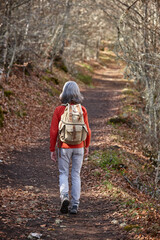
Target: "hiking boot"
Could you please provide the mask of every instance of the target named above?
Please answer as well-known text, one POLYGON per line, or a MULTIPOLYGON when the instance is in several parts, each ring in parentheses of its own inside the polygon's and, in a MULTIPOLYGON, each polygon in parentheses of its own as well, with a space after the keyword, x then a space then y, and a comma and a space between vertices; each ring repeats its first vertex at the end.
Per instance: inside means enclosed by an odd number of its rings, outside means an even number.
POLYGON ((77 214, 78 210, 78 206, 76 205, 74 205, 70 208, 69 213, 72 214, 77 214))
POLYGON ((61 204, 60 212, 65 214, 69 212, 68 211, 69 201, 68 196, 64 196, 61 204))

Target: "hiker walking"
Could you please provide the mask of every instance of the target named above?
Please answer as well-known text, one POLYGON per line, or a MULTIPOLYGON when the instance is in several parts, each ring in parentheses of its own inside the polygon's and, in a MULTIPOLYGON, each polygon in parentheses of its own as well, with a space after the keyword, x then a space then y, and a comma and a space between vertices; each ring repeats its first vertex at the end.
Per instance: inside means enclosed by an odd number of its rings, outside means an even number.
POLYGON ((80 200, 81 184, 80 174, 84 156, 86 157, 88 156, 90 140, 91 136, 91 131, 89 127, 87 111, 85 107, 81 105, 83 98, 81 94, 78 86, 76 82, 72 81, 67 81, 64 86, 61 95, 60 93, 60 98, 62 105, 58 106, 55 110, 53 116, 51 124, 50 133, 50 144, 51 158, 55 163, 58 157, 59 177, 60 194, 61 202, 61 206, 60 211, 63 213, 68 213, 68 210, 72 215, 77 213, 80 200), (69 185, 68 181, 69 173, 69 167, 72 160, 71 180, 72 184, 71 191, 71 204, 69 201, 69 185), (58 147, 57 154, 55 150, 56 142, 58 147))

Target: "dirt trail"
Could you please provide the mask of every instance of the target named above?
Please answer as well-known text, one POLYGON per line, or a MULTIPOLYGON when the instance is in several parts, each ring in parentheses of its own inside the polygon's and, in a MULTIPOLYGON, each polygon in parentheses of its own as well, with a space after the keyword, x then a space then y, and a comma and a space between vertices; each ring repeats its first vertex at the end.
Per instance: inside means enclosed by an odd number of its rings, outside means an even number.
MULTIPOLYGON (((119 203, 98 194, 95 190, 90 187, 86 181, 85 174, 85 169, 89 165, 85 161, 82 171, 82 191, 81 202, 79 212, 76 216, 66 215, 60 214, 59 210, 60 204, 59 200, 58 177, 57 165, 50 161, 49 144, 49 139, 47 136, 46 139, 40 139, 37 148, 28 148, 21 151, 15 151, 11 153, 11 160, 10 165, 3 166, 3 170, 8 179, 4 179, 2 186, 4 190, 8 184, 7 190, 8 194, 3 201, 3 205, 1 215, 1 231, 2 239, 28 239, 29 233, 42 233, 41 239, 58 240, 73 239, 98 240, 108 240, 113 239, 118 240, 129 239, 128 234, 111 221, 115 219, 115 215, 119 210, 119 203)), ((87 89, 83 93, 85 97, 84 105, 88 111, 90 125, 92 132, 92 140, 90 150, 93 150, 106 147, 110 142, 109 136, 111 129, 106 123, 107 119, 118 113, 121 89, 125 86, 119 69, 107 69, 98 70, 95 74, 94 81, 96 88, 87 89)))
POLYGON ((95 71, 94 82, 96 88, 94 88, 84 92, 85 100, 84 104, 88 111, 90 125, 92 130, 92 139, 91 150, 95 149, 100 148, 106 147, 107 143, 110 142, 109 137, 109 135, 111 127, 106 124, 107 120, 117 114, 119 109, 121 91, 124 86, 125 82, 122 79, 123 76, 118 67, 116 69, 114 66, 114 69, 110 68, 106 68, 99 70, 95 71))

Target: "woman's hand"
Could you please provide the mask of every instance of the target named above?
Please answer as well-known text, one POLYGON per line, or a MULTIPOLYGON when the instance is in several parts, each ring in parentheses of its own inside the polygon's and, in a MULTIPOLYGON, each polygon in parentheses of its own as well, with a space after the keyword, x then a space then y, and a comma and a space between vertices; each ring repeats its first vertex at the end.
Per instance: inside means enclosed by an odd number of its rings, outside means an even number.
POLYGON ((51 158, 55 163, 57 159, 56 155, 56 151, 52 152, 51 153, 51 158))
POLYGON ((87 158, 88 157, 89 151, 89 146, 87 149, 85 146, 84 157, 87 158))

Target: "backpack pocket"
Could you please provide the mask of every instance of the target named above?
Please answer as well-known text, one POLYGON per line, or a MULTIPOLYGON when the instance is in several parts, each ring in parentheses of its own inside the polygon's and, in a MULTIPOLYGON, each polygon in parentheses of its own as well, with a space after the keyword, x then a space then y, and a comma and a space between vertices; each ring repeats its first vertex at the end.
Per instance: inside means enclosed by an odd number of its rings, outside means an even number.
POLYGON ((88 133, 86 125, 69 125, 65 124, 60 121, 59 126, 59 138, 61 142, 64 142, 68 144, 73 145, 79 144, 83 141, 85 141, 88 133))
POLYGON ((70 144, 74 145, 78 144, 82 142, 82 126, 76 125, 66 125, 65 133, 65 137, 66 143, 68 142, 70 144))

